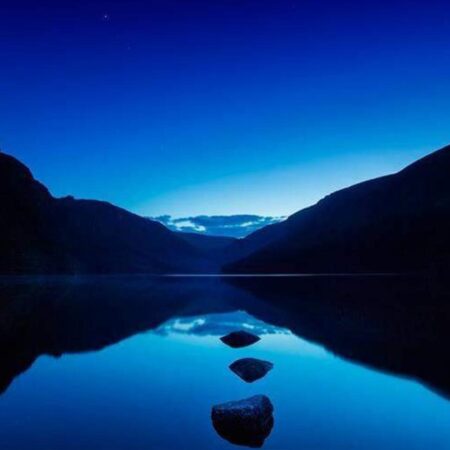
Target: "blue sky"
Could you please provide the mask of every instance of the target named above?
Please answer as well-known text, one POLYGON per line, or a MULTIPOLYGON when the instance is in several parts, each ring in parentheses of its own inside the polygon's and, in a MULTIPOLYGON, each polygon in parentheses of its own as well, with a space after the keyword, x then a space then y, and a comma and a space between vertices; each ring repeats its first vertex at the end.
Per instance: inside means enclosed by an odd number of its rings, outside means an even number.
POLYGON ((448 2, 282 1, 204 1, 176 0, 64 2, 3 1, 0 5, 0 145, 6 151, 23 160, 54 194, 104 199, 150 217, 165 214, 180 216, 247 213, 280 216, 292 213, 335 189, 396 170, 417 158, 450 142, 450 7, 448 2))

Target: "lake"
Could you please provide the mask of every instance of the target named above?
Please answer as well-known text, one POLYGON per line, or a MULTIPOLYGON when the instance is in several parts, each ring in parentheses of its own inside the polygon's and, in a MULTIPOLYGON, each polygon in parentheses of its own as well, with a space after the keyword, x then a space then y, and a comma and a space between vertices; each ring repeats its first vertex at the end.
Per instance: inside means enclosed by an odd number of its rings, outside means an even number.
POLYGON ((93 277, 1 278, 0 283, 0 448, 10 450, 109 449, 207 450, 239 448, 216 433, 211 421, 211 406, 263 393, 274 406, 274 425, 262 448, 275 450, 304 449, 450 449, 450 439, 449 312, 448 289, 439 282, 396 277, 333 277, 219 278, 126 276, 122 277, 93 277), (263 379, 247 384, 228 368, 231 363, 245 356, 270 361, 274 366, 263 379), (258 335, 262 339, 254 345, 237 349, 226 346, 219 338, 230 332, 243 329, 258 335))

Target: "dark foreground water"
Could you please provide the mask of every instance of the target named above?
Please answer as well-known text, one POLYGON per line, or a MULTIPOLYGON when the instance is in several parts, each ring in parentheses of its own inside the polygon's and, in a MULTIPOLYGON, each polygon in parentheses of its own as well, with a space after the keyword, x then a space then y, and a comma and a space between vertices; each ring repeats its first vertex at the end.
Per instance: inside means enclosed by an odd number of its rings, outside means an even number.
POLYGON ((0 448, 8 450, 109 449, 208 450, 238 448, 218 435, 211 424, 211 408, 214 404, 246 398, 256 394, 268 395, 274 407, 274 426, 264 445, 264 449, 450 449, 449 308, 448 290, 437 282, 391 278, 347 278, 313 277, 289 279, 239 279, 106 277, 92 278, 4 279, 0 281, 0 448), (227 368, 240 357, 253 357, 271 361, 275 367, 262 379, 248 385, 227 368), (218 337, 237 329, 246 329, 262 337, 254 346, 234 350, 224 345, 218 337))

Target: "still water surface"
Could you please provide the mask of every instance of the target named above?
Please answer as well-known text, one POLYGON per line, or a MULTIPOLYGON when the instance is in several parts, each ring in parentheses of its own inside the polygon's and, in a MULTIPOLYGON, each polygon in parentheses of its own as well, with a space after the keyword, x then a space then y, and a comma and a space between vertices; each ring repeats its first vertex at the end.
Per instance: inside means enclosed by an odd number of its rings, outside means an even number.
MULTIPOLYGON (((98 289, 92 281, 73 284, 59 281, 43 288, 41 279, 38 289, 28 280, 26 289, 19 283, 13 288, 6 280, 2 286, 3 303, 8 305, 2 316, 3 340, 7 339, 13 351, 6 358, 10 367, 0 401, 0 448, 9 450, 52 449, 115 450, 238 449, 216 434, 210 419, 212 405, 258 394, 267 394, 274 406, 275 426, 264 444, 264 449, 450 449, 450 405, 437 376, 439 390, 410 372, 409 378, 386 373, 340 356, 321 343, 305 340, 298 331, 280 325, 283 315, 272 311, 270 299, 248 296, 236 288, 220 287, 211 282, 204 286, 197 281, 196 287, 164 285, 147 310, 145 299, 157 289, 147 281, 110 282, 103 280, 98 289), (229 364, 241 357, 253 357, 271 361, 275 367, 262 379, 248 385, 228 369, 229 364), (218 337, 237 329, 246 329, 260 335, 261 341, 249 347, 234 350, 223 344, 218 337), (98 311, 91 302, 107 293, 106 302, 98 311), (166 312, 154 320, 154 311, 159 305, 166 312), (17 321, 22 337, 11 337, 17 321), (112 299, 118 282, 123 288, 117 298, 112 299), (12 361, 18 353, 22 354, 27 363, 12 361), (72 328, 86 330, 71 339, 72 328), (47 313, 37 317, 35 306, 47 313), (134 309, 136 314, 129 317, 126 312, 134 309), (274 325, 266 319, 273 315, 274 325), (256 315, 259 310, 264 320, 256 315)), ((334 321, 347 323, 350 319, 340 312, 334 321)))

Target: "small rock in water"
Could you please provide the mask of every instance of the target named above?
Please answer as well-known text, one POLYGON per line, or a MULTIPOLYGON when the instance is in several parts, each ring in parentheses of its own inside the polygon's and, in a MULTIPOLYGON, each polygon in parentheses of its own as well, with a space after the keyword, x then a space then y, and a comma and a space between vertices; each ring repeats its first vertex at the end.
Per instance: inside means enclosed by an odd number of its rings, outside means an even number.
POLYGON ((257 395, 250 398, 237 401, 233 401, 218 405, 213 406, 211 416, 214 428, 221 437, 234 444, 257 448, 262 447, 266 438, 270 435, 274 423, 273 414, 273 407, 269 398, 264 395, 257 395))
POLYGON ((237 332, 232 332, 227 335, 220 338, 222 342, 231 347, 236 348, 248 346, 253 344, 259 341, 260 339, 259 337, 251 333, 244 331, 235 331, 237 332))
POLYGON ((244 358, 236 361, 232 363, 229 367, 232 371, 245 381, 250 383, 255 381, 265 376, 273 367, 273 363, 266 361, 253 358, 244 358))

